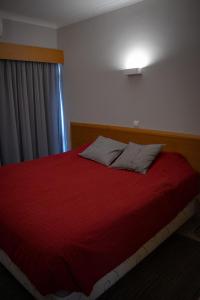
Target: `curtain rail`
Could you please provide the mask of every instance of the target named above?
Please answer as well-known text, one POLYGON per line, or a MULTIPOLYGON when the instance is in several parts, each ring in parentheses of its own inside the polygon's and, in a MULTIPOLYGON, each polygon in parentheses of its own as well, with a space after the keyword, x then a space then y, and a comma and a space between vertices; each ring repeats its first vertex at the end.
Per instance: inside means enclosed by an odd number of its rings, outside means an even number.
POLYGON ((64 53, 62 50, 46 48, 36 47, 32 46, 22 45, 10 43, 0 43, 0 59, 7 60, 29 61, 35 62, 39 62, 54 63, 63 64, 64 62, 64 53))

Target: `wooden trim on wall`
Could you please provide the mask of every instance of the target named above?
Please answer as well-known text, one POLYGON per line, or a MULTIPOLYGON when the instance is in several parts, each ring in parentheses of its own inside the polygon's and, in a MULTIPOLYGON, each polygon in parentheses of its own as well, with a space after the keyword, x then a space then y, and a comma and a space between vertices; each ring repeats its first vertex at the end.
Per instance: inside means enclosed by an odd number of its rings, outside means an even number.
POLYGON ((200 136, 189 134, 172 132, 152 130, 147 129, 133 128, 121 127, 117 126, 105 125, 71 122, 71 143, 72 149, 80 146, 85 143, 93 142, 99 135, 102 135, 108 137, 127 143, 131 141, 142 144, 149 144, 154 143, 165 144, 164 151, 178 152, 185 156, 196 171, 200 172, 200 136))
POLYGON ((62 50, 46 48, 37 47, 31 46, 14 44, 10 43, 0 43, 0 59, 7 60, 27 61, 36 62, 56 63, 63 64, 64 62, 64 53, 62 50))

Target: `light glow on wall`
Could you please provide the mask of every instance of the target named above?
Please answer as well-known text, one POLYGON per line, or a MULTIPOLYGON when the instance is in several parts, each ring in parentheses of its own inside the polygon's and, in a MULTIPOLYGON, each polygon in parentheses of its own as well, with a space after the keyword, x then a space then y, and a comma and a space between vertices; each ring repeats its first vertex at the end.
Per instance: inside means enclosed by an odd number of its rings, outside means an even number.
POLYGON ((140 69, 146 67, 150 62, 150 58, 148 54, 148 52, 143 49, 141 49, 137 48, 139 49, 135 49, 129 52, 125 58, 125 64, 124 68, 127 69, 138 68, 140 69))

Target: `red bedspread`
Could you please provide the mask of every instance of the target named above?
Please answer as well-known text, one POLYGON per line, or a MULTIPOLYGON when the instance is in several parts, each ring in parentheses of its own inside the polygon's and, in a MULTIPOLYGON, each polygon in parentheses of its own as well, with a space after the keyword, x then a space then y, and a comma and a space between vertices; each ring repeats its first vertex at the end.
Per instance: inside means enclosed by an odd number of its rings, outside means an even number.
POLYGON ((176 216, 199 191, 199 178, 182 156, 171 153, 162 153, 146 175, 142 175, 127 171, 112 169, 77 156, 77 150, 68 153, 0 168, 0 246, 29 278, 42 294, 53 292, 63 289, 70 291, 81 291, 88 294, 96 281, 130 256, 146 241, 176 216))

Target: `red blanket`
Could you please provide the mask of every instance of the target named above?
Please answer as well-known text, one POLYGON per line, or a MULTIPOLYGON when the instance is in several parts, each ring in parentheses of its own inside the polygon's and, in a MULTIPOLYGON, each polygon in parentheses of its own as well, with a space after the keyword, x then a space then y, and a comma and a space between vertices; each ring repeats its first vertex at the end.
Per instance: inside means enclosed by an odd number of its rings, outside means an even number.
POLYGON ((176 216, 199 191, 199 178, 183 157, 177 154, 162 153, 145 176, 128 171, 112 169, 77 156, 77 150, 68 153, 0 168, 0 246, 29 278, 42 294, 53 292, 63 289, 69 291, 81 291, 88 294, 97 280, 117 266, 134 253, 145 242, 176 216))

